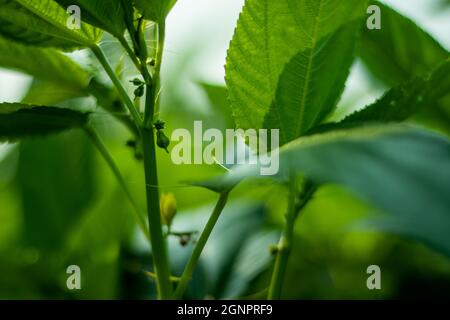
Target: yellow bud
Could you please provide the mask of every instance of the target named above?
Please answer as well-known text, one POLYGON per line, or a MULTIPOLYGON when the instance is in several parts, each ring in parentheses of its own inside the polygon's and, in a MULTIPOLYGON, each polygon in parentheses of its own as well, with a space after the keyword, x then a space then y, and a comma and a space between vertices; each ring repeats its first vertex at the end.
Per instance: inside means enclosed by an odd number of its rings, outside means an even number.
POLYGON ((168 194, 163 194, 161 197, 160 204, 160 208, 162 220, 165 225, 170 226, 175 215, 176 215, 177 211, 177 205, 175 197, 172 193, 166 193, 168 194))

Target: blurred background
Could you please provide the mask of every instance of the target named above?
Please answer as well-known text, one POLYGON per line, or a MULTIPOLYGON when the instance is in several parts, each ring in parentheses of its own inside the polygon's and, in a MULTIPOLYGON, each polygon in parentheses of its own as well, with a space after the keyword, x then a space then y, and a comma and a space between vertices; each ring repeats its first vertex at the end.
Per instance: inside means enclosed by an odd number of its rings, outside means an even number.
MULTIPOLYGON (((149 299, 155 297, 154 283, 143 271, 151 271, 151 250, 137 229, 130 213, 132 209, 107 167, 82 132, 74 131, 46 138, 27 140, 20 144, 0 144, 0 299, 149 299), (80 266, 82 274, 82 290, 71 291, 66 288, 66 267, 73 264, 80 266)), ((435 297, 450 297, 450 259, 414 241, 389 234, 359 230, 355 226, 358 221, 376 213, 374 209, 344 189, 332 185, 321 188, 297 224, 295 242, 284 287, 284 297, 291 299, 367 299, 435 297), (382 272, 382 290, 367 290, 367 266, 380 265, 382 272)), ((161 117, 169 123, 168 132, 179 127, 190 128, 194 120, 203 120, 208 127, 225 128, 227 124, 224 84, 224 66, 227 48, 244 0, 179 0, 167 22, 167 41, 164 61, 161 117)), ((232 198, 206 248, 187 294, 187 298, 264 298, 273 260, 268 247, 277 242, 286 206, 284 188, 267 182, 257 184, 243 183, 232 194, 232 198)), ((206 190, 186 186, 182 181, 206 178, 221 172, 222 168, 211 166, 174 166, 164 152, 158 152, 161 192, 175 193, 179 212, 172 227, 176 231, 196 231, 201 229, 212 209, 216 195, 206 190)), ((124 127, 97 108, 93 122, 107 143, 136 198, 144 209, 145 203, 141 163, 135 160, 132 151, 124 145, 130 137, 124 127)), ((449 15, 450 7, 446 1, 414 0, 390 0, 385 2, 414 20, 437 39, 446 49, 450 49, 449 15)), ((371 78, 358 60, 353 67, 345 92, 339 107, 343 114, 363 106, 379 97, 386 88, 371 78)), ((0 68, 0 102, 22 101, 33 84, 30 77, 0 68)), ((180 275, 192 248, 192 242, 183 247, 177 237, 169 237, 173 274, 180 275)), ((109 55, 120 54, 113 39, 105 37, 101 44, 109 55)), ((89 54, 83 51, 70 55, 80 63, 96 67, 89 54)), ((96 103, 89 99, 77 99, 66 104, 91 107, 96 103)), ((133 68, 126 65, 123 74, 124 80, 134 76, 133 68)), ((53 88, 39 94, 51 96, 53 88)))

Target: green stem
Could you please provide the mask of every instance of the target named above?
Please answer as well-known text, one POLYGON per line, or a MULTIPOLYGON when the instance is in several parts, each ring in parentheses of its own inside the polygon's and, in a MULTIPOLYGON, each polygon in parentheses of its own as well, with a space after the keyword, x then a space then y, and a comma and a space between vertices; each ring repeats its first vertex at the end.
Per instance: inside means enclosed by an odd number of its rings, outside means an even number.
POLYGON ((136 220, 141 230, 144 234, 148 240, 150 240, 149 231, 147 227, 146 222, 139 207, 133 197, 131 192, 128 188, 124 179, 119 169, 104 143, 94 129, 90 127, 84 127, 85 131, 104 159, 107 163, 117 180, 119 184, 122 188, 134 209, 133 213, 136 220))
POLYGON ((175 292, 173 298, 176 299, 181 299, 188 285, 194 271, 196 265, 209 237, 219 218, 227 202, 228 198, 228 192, 222 192, 220 197, 207 223, 198 240, 191 256, 185 268, 175 292))
POLYGON ((159 196, 157 170, 156 159, 154 129, 143 128, 141 132, 143 140, 143 145, 144 163, 146 187, 147 203, 148 216, 153 255, 160 299, 170 299, 172 292, 172 284, 170 280, 170 266, 168 257, 166 240, 163 234, 160 212, 159 196))
POLYGON ((298 199, 298 191, 295 177, 292 177, 290 181, 290 186, 288 211, 286 217, 285 225, 277 247, 277 253, 271 281, 269 288, 268 297, 269 300, 273 300, 280 299, 287 265, 294 238, 294 231, 295 223, 299 214, 312 197, 317 188, 313 183, 306 182, 303 192, 298 199))
MULTIPOLYGON (((159 295, 159 299, 167 299, 171 298, 173 289, 171 279, 170 265, 167 247, 166 239, 163 233, 160 211, 159 187, 158 180, 156 156, 155 131, 153 124, 155 109, 157 103, 156 98, 153 92, 156 90, 155 78, 159 79, 160 68, 155 71, 153 80, 147 68, 146 61, 141 60, 141 71, 146 83, 145 120, 140 128, 143 141, 144 168, 145 174, 148 218, 149 222, 151 241, 159 295)), ((140 58, 146 59, 145 56, 140 58)))
POLYGON ((109 77, 118 91, 119 94, 123 102, 124 102, 128 109, 135 122, 137 127, 143 122, 139 113, 136 109, 132 101, 128 95, 120 80, 117 77, 106 57, 100 47, 94 44, 91 49, 107 73, 109 77))
MULTIPOLYGON (((146 88, 151 90, 149 90, 148 98, 152 101, 156 101, 152 109, 146 109, 144 117, 144 126, 148 126, 152 125, 154 114, 158 112, 158 105, 157 101, 161 83, 160 73, 161 71, 165 40, 165 22, 158 23, 158 42, 156 58, 154 71, 152 85, 146 88)), ((146 76, 147 78, 148 76, 144 70, 143 75, 147 82, 146 76)))

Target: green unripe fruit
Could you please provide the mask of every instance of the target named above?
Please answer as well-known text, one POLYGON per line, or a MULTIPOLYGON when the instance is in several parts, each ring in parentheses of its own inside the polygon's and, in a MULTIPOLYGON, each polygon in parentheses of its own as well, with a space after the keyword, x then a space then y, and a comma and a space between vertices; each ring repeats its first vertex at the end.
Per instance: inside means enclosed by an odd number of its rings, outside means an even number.
POLYGON ((136 78, 132 80, 129 81, 135 86, 140 86, 144 84, 145 83, 138 78, 136 78))
POLYGON ((163 149, 169 154, 168 147, 170 144, 170 139, 166 136, 162 130, 158 130, 157 133, 157 146, 163 149))
POLYGON ((141 97, 144 95, 144 86, 142 85, 137 88, 136 89, 134 92, 134 94, 136 98, 141 97))

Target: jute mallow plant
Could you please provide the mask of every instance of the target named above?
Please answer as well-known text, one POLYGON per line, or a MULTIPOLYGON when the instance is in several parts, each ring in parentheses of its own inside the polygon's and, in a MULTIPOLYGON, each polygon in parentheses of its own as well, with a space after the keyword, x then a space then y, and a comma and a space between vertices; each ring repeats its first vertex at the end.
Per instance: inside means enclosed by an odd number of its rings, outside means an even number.
MULTIPOLYGON (((231 42, 226 63, 226 83, 229 111, 239 129, 279 129, 281 147, 271 152, 280 156, 280 170, 272 179, 289 190, 284 226, 279 242, 272 250, 275 255, 272 277, 267 290, 269 299, 278 299, 282 296, 283 279, 292 245, 295 224, 302 211, 323 184, 334 183, 348 188, 387 214, 371 220, 369 226, 414 237, 450 256, 450 144, 448 139, 450 112, 450 64, 448 51, 412 21, 382 3, 357 0, 246 0, 231 42), (332 121, 352 65, 357 57, 362 60, 374 76, 391 88, 377 101, 338 121, 332 121), (367 9, 371 4, 381 9, 381 30, 367 28, 367 9)), ((156 155, 158 146, 166 150, 170 142, 164 131, 164 122, 158 119, 160 94, 171 95, 161 88, 161 67, 164 56, 165 20, 177 0, 0 0, 0 66, 24 72, 45 84, 52 84, 59 94, 52 102, 39 100, 39 91, 26 99, 26 103, 0 103, 0 140, 14 142, 40 135, 48 135, 75 128, 84 130, 106 161, 135 210, 131 212, 150 243, 159 299, 182 299, 200 256, 233 188, 244 179, 260 179, 258 165, 237 165, 223 176, 193 184, 218 192, 219 200, 198 239, 182 275, 172 275, 163 223, 172 220, 176 210, 173 197, 165 195, 161 205, 158 178, 156 155), (125 125, 134 137, 132 145, 142 156, 147 202, 147 216, 143 215, 113 159, 90 120, 91 113, 75 108, 65 108, 46 105, 91 95, 103 109, 125 125), (135 68, 134 93, 129 91, 99 44, 105 32, 116 39, 135 68), (85 69, 64 53, 78 50, 91 51, 109 77, 110 83, 102 82, 93 69, 85 69), (79 6, 82 23, 70 28, 67 7, 79 6), (144 112, 139 111, 140 99, 145 101, 144 112)))

